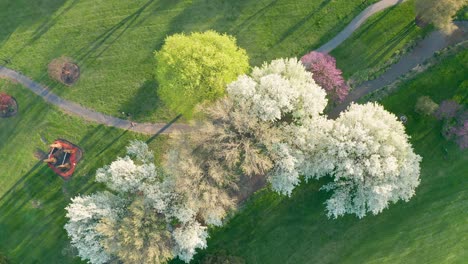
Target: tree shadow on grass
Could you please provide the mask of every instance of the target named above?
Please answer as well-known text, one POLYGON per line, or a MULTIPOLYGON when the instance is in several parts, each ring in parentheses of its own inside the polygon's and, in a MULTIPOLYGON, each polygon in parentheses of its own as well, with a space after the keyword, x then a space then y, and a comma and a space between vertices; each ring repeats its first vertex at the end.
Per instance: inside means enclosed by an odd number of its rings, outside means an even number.
POLYGON ((293 25, 282 34, 272 47, 273 50, 276 47, 281 45, 288 37, 290 37, 297 31, 301 28, 312 18, 316 15, 320 13, 331 1, 332 0, 323 0, 318 7, 310 12, 298 22, 297 23, 293 25))
POLYGON ((47 18, 40 26, 36 28, 31 38, 14 53, 11 58, 13 59, 27 47, 31 45, 39 39, 45 34, 56 24, 58 20, 74 7, 81 0, 72 0, 71 2, 67 1, 65 5, 62 9, 58 14, 50 15, 54 17, 52 18, 47 18))
POLYGON ((82 48, 75 53, 73 57, 79 64, 82 69, 85 69, 87 64, 90 64, 99 57, 107 50, 117 41, 120 39, 125 32, 135 24, 142 14, 155 0, 150 0, 133 13, 129 15, 113 26, 102 33, 94 40, 87 46, 82 48))
MULTIPOLYGON (((14 262, 32 263, 41 258, 37 254, 41 251, 34 250, 40 245, 41 250, 52 250, 60 252, 62 246, 61 242, 66 241, 66 234, 63 232, 62 225, 64 213, 63 209, 68 202, 59 190, 62 184, 62 180, 49 169, 46 164, 38 161, 27 173, 22 176, 12 188, 4 194, 0 200, 0 244, 3 250, 7 252, 14 262), (34 202, 41 204, 35 207, 34 202), (60 228, 56 228, 58 224, 60 224, 60 228)), ((64 257, 57 254, 51 259, 40 259, 49 263, 65 263, 59 259, 64 257)))
POLYGON ((129 118, 133 120, 142 120, 146 121, 157 115, 156 120, 170 120, 175 114, 167 108, 165 104, 162 102, 157 93, 158 85, 156 81, 151 79, 145 81, 139 88, 135 95, 131 98, 122 106, 121 111, 130 114, 129 118))
MULTIPOLYGON (((5 0, 0 2, 1 15, 0 20, 2 25, 0 28, 0 47, 10 36, 14 32, 20 27, 26 28, 40 20, 49 21, 49 18, 67 1, 65 0, 32 1, 30 0, 17 0, 11 1, 5 0)), ((36 31, 37 33, 44 32, 41 28, 46 29, 41 26, 36 31)), ((36 34, 37 38, 43 34, 36 34)), ((48 22, 44 22, 43 25, 47 23, 48 22)))
POLYGON ((371 61, 371 63, 369 63, 369 68, 371 68, 375 66, 381 62, 383 58, 391 52, 393 52, 393 50, 397 45, 409 35, 413 32, 416 27, 415 21, 411 21, 397 33, 397 34, 387 41, 380 47, 374 51, 374 52, 367 56, 366 61, 371 61))

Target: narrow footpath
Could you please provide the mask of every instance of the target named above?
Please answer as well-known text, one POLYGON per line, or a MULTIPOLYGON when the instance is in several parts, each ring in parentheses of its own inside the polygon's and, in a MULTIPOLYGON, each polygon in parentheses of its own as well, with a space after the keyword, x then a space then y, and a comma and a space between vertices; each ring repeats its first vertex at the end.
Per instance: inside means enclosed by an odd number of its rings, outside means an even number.
POLYGON ((399 61, 391 66, 386 72, 376 79, 362 83, 361 85, 353 89, 343 102, 330 111, 328 115, 329 117, 334 119, 352 103, 357 101, 364 96, 382 88, 394 82, 401 76, 407 73, 433 56, 437 52, 449 46, 468 40, 468 22, 457 22, 460 31, 449 37, 439 31, 434 31, 416 45, 416 47, 408 53, 404 55, 399 61))

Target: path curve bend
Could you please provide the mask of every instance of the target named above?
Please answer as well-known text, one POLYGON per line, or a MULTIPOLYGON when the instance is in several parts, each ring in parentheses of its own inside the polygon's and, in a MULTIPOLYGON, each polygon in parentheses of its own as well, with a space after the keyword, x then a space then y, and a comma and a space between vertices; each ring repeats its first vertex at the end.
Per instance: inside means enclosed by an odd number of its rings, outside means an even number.
POLYGON ((188 131, 191 127, 185 124, 159 123, 134 123, 132 127, 131 121, 122 119, 94 111, 84 107, 76 103, 63 99, 52 92, 44 86, 15 71, 2 66, 0 66, 0 78, 4 78, 12 80, 21 84, 41 97, 47 102, 58 107, 65 112, 71 114, 76 115, 84 119, 108 126, 115 127, 149 135, 162 134, 167 134, 173 132, 174 130, 183 131, 188 131))

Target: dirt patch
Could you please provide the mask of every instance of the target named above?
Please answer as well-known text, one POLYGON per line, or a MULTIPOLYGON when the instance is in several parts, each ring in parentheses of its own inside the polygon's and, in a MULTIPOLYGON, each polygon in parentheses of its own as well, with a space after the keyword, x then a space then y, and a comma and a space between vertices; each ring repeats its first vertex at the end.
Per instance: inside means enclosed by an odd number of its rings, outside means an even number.
POLYGON ((60 82, 65 85, 70 86, 74 84, 79 79, 80 75, 80 70, 79 66, 72 61, 72 59, 63 57, 56 59, 52 60, 48 67, 48 72, 50 77, 55 80, 60 82))

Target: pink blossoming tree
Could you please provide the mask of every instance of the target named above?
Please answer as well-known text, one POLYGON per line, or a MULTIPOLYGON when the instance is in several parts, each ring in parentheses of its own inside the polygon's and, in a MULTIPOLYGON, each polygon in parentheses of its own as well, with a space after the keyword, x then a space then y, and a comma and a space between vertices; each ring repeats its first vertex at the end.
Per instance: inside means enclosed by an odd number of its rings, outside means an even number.
POLYGON ((331 56, 327 54, 319 52, 313 51, 301 57, 301 61, 305 67, 308 71, 312 72, 314 81, 324 89, 325 89, 327 93, 331 99, 338 102, 342 102, 348 94, 349 90, 349 86, 345 82, 342 76, 342 71, 336 67, 336 60, 331 56))

